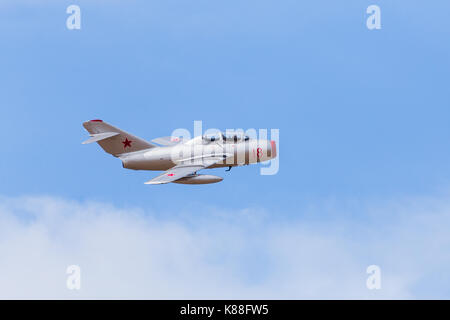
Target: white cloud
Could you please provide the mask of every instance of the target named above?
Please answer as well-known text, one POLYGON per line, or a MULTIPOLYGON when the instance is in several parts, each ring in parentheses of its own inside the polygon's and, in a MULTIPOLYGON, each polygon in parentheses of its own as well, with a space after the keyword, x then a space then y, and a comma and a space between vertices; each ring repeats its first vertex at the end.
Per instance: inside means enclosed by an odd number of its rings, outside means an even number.
POLYGON ((449 298, 447 289, 450 283, 446 273, 450 266, 450 237, 448 230, 450 219, 450 203, 445 197, 433 199, 412 199, 383 206, 357 206, 364 209, 357 217, 334 205, 322 205, 305 215, 298 211, 296 220, 282 219, 261 209, 247 209, 237 212, 215 209, 204 209, 163 218, 148 210, 115 207, 104 203, 83 203, 50 197, 34 197, 0 198, 0 298, 209 298, 343 298, 449 298), (365 286, 367 275, 364 270, 371 264, 380 265, 382 273, 382 290, 370 291, 365 286), (66 288, 66 267, 73 264, 80 265, 82 274, 80 291, 71 291, 66 288), (315 220, 306 217, 323 214, 322 210, 329 213, 315 220))

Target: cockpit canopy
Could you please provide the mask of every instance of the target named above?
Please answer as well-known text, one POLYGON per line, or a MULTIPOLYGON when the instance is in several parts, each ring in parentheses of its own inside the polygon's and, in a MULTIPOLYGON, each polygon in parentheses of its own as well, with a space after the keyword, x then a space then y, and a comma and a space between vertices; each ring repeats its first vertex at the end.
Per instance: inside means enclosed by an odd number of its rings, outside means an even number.
POLYGON ((239 132, 216 132, 218 133, 211 134, 207 134, 203 135, 203 140, 207 143, 213 142, 232 143, 237 143, 250 140, 249 136, 243 134, 239 132))

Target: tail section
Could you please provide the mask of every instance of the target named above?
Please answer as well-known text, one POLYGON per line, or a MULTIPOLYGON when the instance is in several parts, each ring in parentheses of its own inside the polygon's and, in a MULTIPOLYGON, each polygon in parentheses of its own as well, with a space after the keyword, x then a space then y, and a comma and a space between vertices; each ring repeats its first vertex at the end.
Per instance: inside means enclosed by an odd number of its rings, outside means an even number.
POLYGON ((85 143, 97 142, 104 150, 106 152, 115 156, 126 153, 138 151, 155 147, 156 146, 144 140, 117 128, 101 120, 91 120, 83 123, 84 128, 90 133, 91 138, 84 142, 85 143))

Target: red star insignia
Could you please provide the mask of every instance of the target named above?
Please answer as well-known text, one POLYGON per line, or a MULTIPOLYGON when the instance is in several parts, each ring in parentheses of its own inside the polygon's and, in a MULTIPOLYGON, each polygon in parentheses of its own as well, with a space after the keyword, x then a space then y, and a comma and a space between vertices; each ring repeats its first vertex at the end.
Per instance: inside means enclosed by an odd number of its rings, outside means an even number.
POLYGON ((130 147, 131 149, 131 145, 132 141, 127 139, 127 138, 123 141, 122 142, 124 146, 124 149, 126 149, 126 147, 130 147))
POLYGON ((170 173, 166 175, 170 176, 174 176, 174 174, 172 173, 170 173))

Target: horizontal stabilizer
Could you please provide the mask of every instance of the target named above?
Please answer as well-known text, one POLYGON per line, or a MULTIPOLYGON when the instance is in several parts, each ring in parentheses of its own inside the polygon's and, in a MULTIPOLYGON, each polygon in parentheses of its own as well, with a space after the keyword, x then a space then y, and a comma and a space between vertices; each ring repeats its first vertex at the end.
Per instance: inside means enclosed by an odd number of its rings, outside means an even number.
POLYGON ((81 143, 83 144, 87 144, 99 141, 119 135, 119 133, 117 132, 105 132, 103 133, 93 134, 89 135, 92 137, 87 140, 81 143))
POLYGON ((182 142, 183 140, 182 138, 178 137, 169 136, 167 137, 162 137, 153 139, 152 142, 156 143, 163 146, 170 146, 175 145, 182 142))

